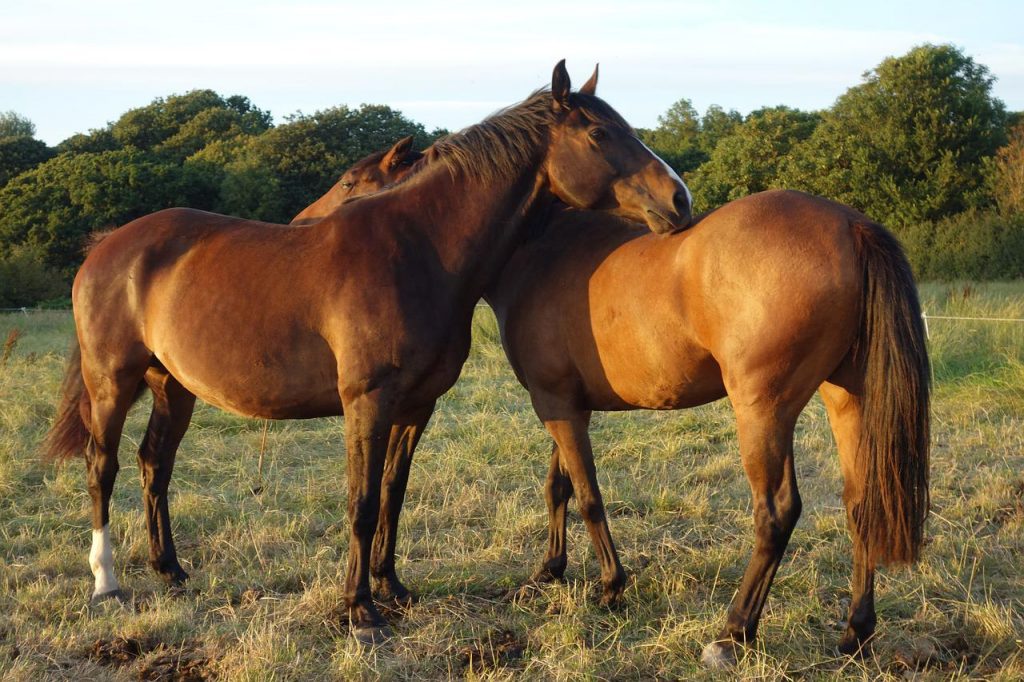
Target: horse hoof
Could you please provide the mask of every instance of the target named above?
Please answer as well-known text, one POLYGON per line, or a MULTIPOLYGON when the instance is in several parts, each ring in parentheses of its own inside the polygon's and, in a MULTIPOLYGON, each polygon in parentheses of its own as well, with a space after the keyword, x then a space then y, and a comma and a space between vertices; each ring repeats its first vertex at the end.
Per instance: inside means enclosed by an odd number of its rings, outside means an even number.
POLYGON ((389 626, 385 625, 381 626, 372 626, 352 627, 352 633, 353 637, 360 646, 367 647, 371 647, 383 645, 393 637, 393 632, 389 626))
POLYGON ((713 669, 728 669, 734 667, 736 663, 735 645, 730 642, 717 641, 711 643, 704 648, 701 658, 702 663, 707 667, 713 669))
POLYGON ((130 601, 127 595, 120 589, 116 589, 111 591, 100 594, 93 594, 90 599, 89 606, 94 607, 112 602, 123 607, 128 606, 130 601))
POLYGON ((840 654, 846 656, 861 660, 865 659, 871 655, 871 640, 869 639, 862 641, 854 637, 844 637, 840 642, 837 648, 840 654))
POLYGON ((161 575, 165 582, 172 588, 182 587, 189 579, 189 574, 179 567, 175 570, 171 570, 166 572, 162 572, 161 575))
POLYGON ((603 592, 599 603, 602 608, 615 608, 621 605, 622 589, 610 591, 606 590, 603 592))
POLYGON ((542 566, 537 569, 531 577, 529 581, 536 583, 547 583, 564 582, 564 570, 560 573, 553 571, 548 566, 542 566))

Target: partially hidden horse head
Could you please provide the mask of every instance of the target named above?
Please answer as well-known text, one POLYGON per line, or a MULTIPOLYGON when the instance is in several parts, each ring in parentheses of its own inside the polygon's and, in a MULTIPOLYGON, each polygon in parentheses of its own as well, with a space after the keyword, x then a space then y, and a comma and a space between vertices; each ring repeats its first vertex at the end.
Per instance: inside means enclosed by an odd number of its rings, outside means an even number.
POLYGON ((415 163, 424 155, 412 148, 414 138, 410 135, 399 140, 388 150, 375 152, 362 159, 346 170, 329 191, 294 217, 290 223, 295 226, 311 224, 317 222, 337 208, 348 199, 375 192, 401 179, 409 173, 415 163))

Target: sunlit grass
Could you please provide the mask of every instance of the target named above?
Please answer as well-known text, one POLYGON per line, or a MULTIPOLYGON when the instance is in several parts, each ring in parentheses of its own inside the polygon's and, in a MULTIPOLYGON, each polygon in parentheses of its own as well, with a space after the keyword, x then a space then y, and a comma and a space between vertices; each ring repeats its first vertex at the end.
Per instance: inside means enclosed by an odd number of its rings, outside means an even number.
MULTIPOLYGON (((88 566, 89 502, 80 461, 56 470, 38 462, 36 448, 52 414, 73 324, 66 312, 0 315, 0 343, 14 326, 24 332, 0 374, 0 676, 13 679, 56 677, 128 679, 178 669, 235 679, 306 678, 671 679, 712 676, 699 667, 700 650, 720 628, 752 545, 749 494, 736 449, 734 419, 725 401, 677 413, 595 414, 593 430, 600 480, 623 562, 632 578, 621 609, 609 610, 597 605, 598 568, 579 516, 570 516, 569 581, 513 598, 543 553, 546 521, 541 490, 551 446, 503 358, 490 310, 478 310, 472 355, 457 386, 441 401, 415 459, 399 540, 399 571, 422 600, 403 615, 392 614, 398 637, 387 649, 364 653, 349 639, 341 589, 347 538, 343 422, 339 419, 273 423, 269 431, 262 495, 252 495, 262 426, 200 405, 175 467, 171 507, 179 553, 192 578, 184 595, 169 594, 149 568, 135 456, 149 411, 145 400, 132 413, 125 431, 112 515, 116 567, 124 585, 134 593, 137 611, 86 608, 92 581, 88 566)), ((1024 364, 1024 324, 933 320, 929 323, 935 378, 932 513, 923 562, 913 570, 883 571, 878 582, 879 637, 874 658, 854 663, 834 656, 847 605, 850 553, 837 463, 824 409, 815 397, 798 424, 796 450, 804 510, 765 609, 758 643, 739 664, 737 675, 749 678, 900 678, 911 668, 928 677, 1024 677, 1024 364)), ((957 284, 923 286, 924 309, 931 315, 1024 318, 1024 284, 957 284)))

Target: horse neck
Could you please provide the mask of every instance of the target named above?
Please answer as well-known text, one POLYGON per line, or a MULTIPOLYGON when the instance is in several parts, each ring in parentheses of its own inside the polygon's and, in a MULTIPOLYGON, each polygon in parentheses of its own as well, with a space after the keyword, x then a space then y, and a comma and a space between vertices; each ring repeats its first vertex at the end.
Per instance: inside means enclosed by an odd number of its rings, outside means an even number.
POLYGON ((436 163, 412 180, 388 193, 406 195, 396 199, 417 212, 412 218, 421 228, 444 270, 454 276, 460 290, 475 302, 479 299, 487 285, 494 280, 518 243, 526 223, 548 196, 543 190, 546 180, 542 172, 539 152, 534 162, 523 168, 513 178, 486 178, 470 176, 461 172, 453 175, 443 163, 436 163))

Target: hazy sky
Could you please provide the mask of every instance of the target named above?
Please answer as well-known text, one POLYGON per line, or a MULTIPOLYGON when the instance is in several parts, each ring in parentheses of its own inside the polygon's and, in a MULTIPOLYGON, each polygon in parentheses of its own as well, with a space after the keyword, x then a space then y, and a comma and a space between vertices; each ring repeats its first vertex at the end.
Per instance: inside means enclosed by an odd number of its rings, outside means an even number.
POLYGON ((461 128, 549 82, 552 65, 564 56, 576 86, 586 80, 596 61, 601 63, 600 93, 636 126, 649 127, 676 99, 688 97, 700 112, 712 103, 746 112, 759 106, 785 104, 806 109, 825 108, 885 56, 902 54, 921 42, 952 42, 997 76, 994 92, 1012 110, 1024 110, 1024 1, 1008 0, 947 3, 890 0, 757 2, 615 1, 505 0, 499 3, 378 1, 285 3, 260 0, 178 0, 160 3, 116 0, 0 0, 0 111, 14 110, 34 120, 40 137, 52 145, 74 133, 103 126, 128 109, 149 103, 152 99, 197 88, 247 96, 280 121, 285 114, 345 104, 384 103, 431 127, 461 128))

